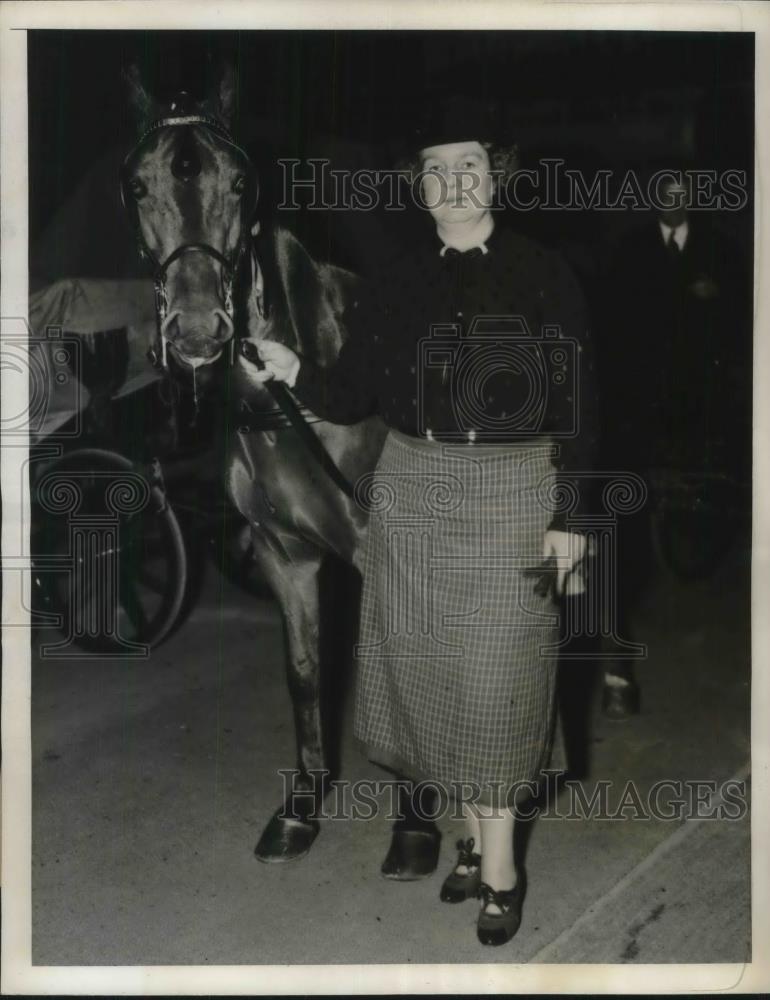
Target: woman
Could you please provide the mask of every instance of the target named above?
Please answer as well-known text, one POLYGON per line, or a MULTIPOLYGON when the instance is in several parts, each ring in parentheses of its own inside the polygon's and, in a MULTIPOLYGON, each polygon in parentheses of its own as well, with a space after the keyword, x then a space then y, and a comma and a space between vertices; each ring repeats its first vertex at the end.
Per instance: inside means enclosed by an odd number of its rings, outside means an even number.
POLYGON ((375 306, 359 308, 356 323, 335 364, 327 370, 273 341, 258 345, 265 368, 260 377, 285 381, 314 412, 337 423, 353 422, 377 411, 391 428, 369 492, 375 501, 365 547, 355 731, 374 761, 416 779, 428 778, 462 801, 465 829, 457 864, 442 886, 441 898, 450 903, 481 896, 477 933, 483 944, 501 944, 513 937, 520 923, 524 885, 513 859, 514 806, 536 783, 550 753, 556 664, 553 649, 558 635, 553 594, 533 587, 532 570, 546 560, 554 564, 557 593, 584 555, 585 538, 567 528, 564 509, 556 514, 547 497, 575 492, 569 476, 586 468, 592 441, 590 406, 576 407, 592 400, 583 298, 570 272, 559 257, 497 224, 490 208, 497 182, 492 166, 506 159, 494 145, 482 110, 468 102, 448 102, 417 139, 422 195, 436 228, 431 245, 413 247, 380 277, 375 306), (541 337, 542 326, 560 328, 559 353, 541 337), (492 336, 483 322, 494 316, 492 336))

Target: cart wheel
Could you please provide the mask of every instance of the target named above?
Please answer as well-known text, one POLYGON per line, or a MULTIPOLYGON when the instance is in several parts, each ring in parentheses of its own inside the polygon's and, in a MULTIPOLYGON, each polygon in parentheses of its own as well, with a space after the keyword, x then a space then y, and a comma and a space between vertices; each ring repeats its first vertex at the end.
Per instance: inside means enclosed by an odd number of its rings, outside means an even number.
POLYGON ((47 466, 33 487, 33 546, 34 586, 39 609, 58 616, 67 639, 89 652, 110 656, 129 655, 139 645, 156 647, 170 634, 180 614, 187 585, 187 554, 180 526, 162 491, 127 458, 110 450, 90 448, 71 452, 47 466), (69 496, 71 506, 63 513, 62 500, 69 496))

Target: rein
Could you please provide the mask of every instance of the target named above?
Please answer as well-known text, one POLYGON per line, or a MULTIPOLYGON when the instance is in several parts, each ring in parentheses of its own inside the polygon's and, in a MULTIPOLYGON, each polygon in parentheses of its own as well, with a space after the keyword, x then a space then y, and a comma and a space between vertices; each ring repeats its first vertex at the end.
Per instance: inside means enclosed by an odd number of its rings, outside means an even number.
MULTIPOLYGON (((306 408, 299 405, 283 383, 270 380, 262 384, 270 393, 286 421, 296 432, 312 456, 343 493, 351 499, 355 499, 355 492, 353 487, 335 463, 322 443, 309 427, 306 414, 316 418, 311 422, 326 422, 312 414, 306 408)), ((241 355, 260 369, 265 368, 251 342, 243 341, 241 347, 241 355)), ((266 430, 271 428, 258 424, 256 428, 246 427, 246 433, 253 429, 266 430)), ((270 413, 259 416, 270 417, 270 413)), ((272 411, 273 416, 277 411, 272 411)))
MULTIPOLYGON (((235 329, 234 284, 249 244, 250 230, 248 222, 256 206, 255 171, 247 154, 237 146, 228 130, 218 121, 210 116, 195 114, 160 117, 144 131, 134 148, 124 160, 120 173, 121 200, 129 215, 141 258, 151 265, 155 288, 155 303, 158 334, 161 345, 161 358, 153 347, 148 352, 149 361, 168 375, 167 342, 163 332, 163 323, 168 313, 166 278, 170 265, 189 253, 205 253, 223 266, 224 308, 235 329), (142 235, 136 203, 128 188, 128 163, 149 136, 164 127, 198 125, 209 129, 240 153, 249 167, 249 176, 254 194, 251 204, 243 203, 241 235, 233 254, 229 258, 219 250, 204 242, 183 244, 175 248, 164 261, 158 260, 142 235)), ((324 422, 308 409, 299 405, 284 384, 268 380, 264 385, 276 404, 276 409, 255 414, 242 406, 239 433, 247 433, 292 427, 314 459, 343 493, 351 499, 355 497, 354 489, 309 426, 309 422, 324 422)), ((239 348, 240 356, 260 369, 265 368, 251 342, 242 339, 239 348)), ((230 367, 235 364, 235 332, 230 340, 230 367)))

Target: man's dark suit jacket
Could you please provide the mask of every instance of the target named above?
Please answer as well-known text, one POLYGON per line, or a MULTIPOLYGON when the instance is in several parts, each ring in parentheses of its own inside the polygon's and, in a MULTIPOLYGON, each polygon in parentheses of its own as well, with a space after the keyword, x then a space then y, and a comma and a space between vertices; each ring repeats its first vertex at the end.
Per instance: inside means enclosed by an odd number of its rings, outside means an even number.
POLYGON ((750 443, 751 413, 751 274, 736 247, 703 215, 688 216, 689 235, 683 250, 676 254, 666 247, 656 218, 630 233, 617 249, 605 283, 597 341, 597 362, 602 392, 605 460, 643 469, 653 465, 671 465, 688 470, 726 471, 731 462, 745 459, 750 443))

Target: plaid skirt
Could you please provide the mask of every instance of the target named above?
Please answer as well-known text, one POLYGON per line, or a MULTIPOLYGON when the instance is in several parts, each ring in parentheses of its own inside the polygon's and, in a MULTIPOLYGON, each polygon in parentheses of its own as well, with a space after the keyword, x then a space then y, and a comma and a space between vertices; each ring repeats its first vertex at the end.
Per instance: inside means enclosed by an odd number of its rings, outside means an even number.
POLYGON ((451 797, 513 803, 533 788, 549 758, 553 729, 558 617, 552 598, 535 595, 533 579, 522 574, 542 562, 543 537, 553 514, 544 498, 554 473, 551 442, 497 446, 449 446, 417 440, 391 430, 376 470, 364 485, 371 516, 361 559, 363 583, 354 730, 371 760, 414 779, 434 782, 451 797))

